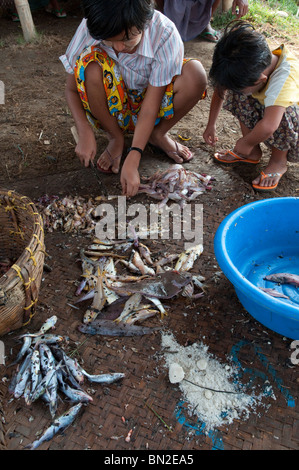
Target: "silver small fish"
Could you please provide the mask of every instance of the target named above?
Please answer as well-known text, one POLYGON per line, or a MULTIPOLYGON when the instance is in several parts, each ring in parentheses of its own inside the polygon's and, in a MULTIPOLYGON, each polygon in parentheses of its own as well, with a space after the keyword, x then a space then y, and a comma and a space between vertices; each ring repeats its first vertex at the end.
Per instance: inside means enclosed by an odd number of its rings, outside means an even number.
POLYGON ((52 350, 54 354, 58 359, 60 361, 65 365, 68 372, 70 374, 74 377, 79 384, 82 384, 84 381, 84 377, 81 370, 80 366, 77 360, 73 359, 66 354, 63 350, 57 348, 52 350))
POLYGON ((38 384, 39 383, 40 373, 40 354, 38 349, 37 349, 35 350, 34 350, 32 355, 31 358, 31 392, 33 392, 38 384))
POLYGON ((58 374, 58 379, 60 386, 60 388, 65 395, 74 403, 78 403, 79 402, 84 403, 88 403, 94 400, 93 399, 93 398, 84 391, 79 389, 75 389, 68 385, 63 379, 63 377, 61 373, 58 374))
POLYGON ((103 383, 110 384, 121 379, 125 377, 125 373, 111 373, 95 375, 88 374, 85 370, 82 369, 83 374, 85 375, 90 382, 99 383, 103 383))
POLYGON ((28 363, 26 363, 26 367, 16 384, 14 392, 14 397, 16 398, 20 398, 24 392, 25 388, 27 383, 30 378, 31 370, 31 361, 28 361, 28 363))
POLYGON ((35 338, 39 336, 43 335, 49 330, 54 328, 57 321, 57 316, 54 315, 48 319, 42 326, 38 332, 34 333, 27 333, 21 336, 22 337, 28 337, 35 338))
POLYGON ((59 418, 55 419, 53 423, 43 434, 40 438, 27 446, 25 448, 33 450, 39 447, 42 443, 50 440, 59 432, 65 429, 72 424, 81 408, 83 406, 82 403, 79 403, 70 408, 66 413, 62 414, 59 418))
POLYGON ((21 349, 18 354, 16 359, 11 365, 11 366, 17 364, 28 351, 30 347, 32 342, 32 338, 28 336, 25 336, 23 339, 23 344, 21 349))

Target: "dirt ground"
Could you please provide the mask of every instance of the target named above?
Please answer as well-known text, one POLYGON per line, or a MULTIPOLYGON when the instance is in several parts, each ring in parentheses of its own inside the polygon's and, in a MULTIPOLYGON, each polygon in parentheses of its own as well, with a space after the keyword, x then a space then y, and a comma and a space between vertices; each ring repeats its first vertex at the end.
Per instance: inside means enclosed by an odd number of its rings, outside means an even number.
MULTIPOLYGON (((160 334, 130 338, 85 337, 77 331, 84 309, 74 310, 69 305, 74 299, 74 290, 81 272, 76 260, 80 248, 88 243, 87 237, 59 232, 45 233, 45 241, 52 272, 45 272, 41 287, 37 312, 29 328, 34 331, 52 314, 58 315, 57 333, 69 336, 71 344, 80 344, 80 357, 89 370, 124 371, 127 377, 120 383, 95 387, 94 400, 65 433, 42 445, 41 449, 62 450, 158 450, 189 451, 218 449, 229 450, 299 450, 298 369, 290 364, 290 341, 255 321, 242 307, 230 282, 221 274, 214 255, 213 242, 217 228, 226 215, 243 204, 265 198, 299 195, 299 166, 290 165, 276 192, 263 195, 253 192, 251 180, 267 163, 268 153, 267 149, 258 168, 218 166, 201 137, 207 121, 211 92, 210 88, 207 99, 196 106, 173 130, 174 137, 183 136, 196 156, 186 167, 215 177, 211 190, 199 197, 198 202, 203 204, 204 232, 204 251, 195 266, 195 271, 205 277, 207 287, 205 296, 188 304, 183 298, 172 299, 169 305, 170 314, 158 323, 164 331, 171 331, 179 343, 185 345, 200 341, 207 345, 211 353, 224 362, 236 346, 240 345, 238 359, 251 373, 251 380, 268 380, 274 388, 276 399, 265 398, 263 408, 245 420, 239 419, 208 434, 204 433, 197 418, 185 412, 184 401, 178 386, 170 384, 163 363, 160 334), (125 437, 132 428, 131 442, 126 442, 125 437), (159 416, 173 429, 165 428, 159 416)), ((34 20, 41 39, 35 44, 23 44, 20 25, 4 17, 0 18, 0 79, 5 85, 5 104, 0 106, 0 189, 13 189, 35 201, 44 195, 99 197, 99 187, 92 170, 82 168, 74 152, 75 145, 70 131, 73 122, 64 97, 65 72, 59 58, 64 52, 81 19, 79 8, 68 7, 67 19, 58 19, 41 12, 34 12, 34 20)), ((50 420, 43 404, 27 407, 22 400, 13 400, 4 389, 3 407, 6 450, 21 450, 49 425, 50 420)), ((219 148, 231 148, 239 135, 238 125, 230 115, 223 111, 218 127, 219 148)), ((186 56, 199 58, 208 71, 214 47, 211 43, 195 40, 185 44, 186 56)), ((169 166, 169 160, 147 148, 140 169, 141 175, 148 176, 158 169, 169 166)), ((110 195, 121 194, 118 175, 106 175, 103 179, 110 195)), ((287 43, 297 54, 299 50, 298 38, 288 42, 269 28, 272 44, 287 43)), ((161 252, 166 248, 173 252, 182 248, 181 242, 172 239, 170 243, 152 244, 152 250, 161 252)), ((2 338, 9 354, 8 361, 17 353, 14 333, 2 338)), ((11 377, 12 369, 0 366, 2 385, 11 377)), ((105 148, 106 140, 102 134, 97 135, 99 153, 105 148)), ((134 202, 150 202, 146 196, 137 195, 134 202)), ((125 142, 130 144, 130 135, 125 142)))

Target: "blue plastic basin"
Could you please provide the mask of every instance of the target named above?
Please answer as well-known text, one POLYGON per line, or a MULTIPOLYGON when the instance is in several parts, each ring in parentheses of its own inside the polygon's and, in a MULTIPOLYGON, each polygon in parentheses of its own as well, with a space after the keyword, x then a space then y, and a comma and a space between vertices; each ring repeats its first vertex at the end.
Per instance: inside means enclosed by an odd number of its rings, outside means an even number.
POLYGON ((217 261, 224 274, 234 286, 237 295, 244 308, 258 321, 270 329, 289 338, 299 340, 299 288, 286 284, 281 285, 265 280, 264 276, 275 273, 286 272, 299 275, 299 198, 286 197, 284 198, 273 198, 254 202, 241 207, 230 214, 222 221, 217 230, 214 240, 214 250, 217 261), (272 288, 287 295, 290 299, 277 298, 261 291, 259 287, 272 288))

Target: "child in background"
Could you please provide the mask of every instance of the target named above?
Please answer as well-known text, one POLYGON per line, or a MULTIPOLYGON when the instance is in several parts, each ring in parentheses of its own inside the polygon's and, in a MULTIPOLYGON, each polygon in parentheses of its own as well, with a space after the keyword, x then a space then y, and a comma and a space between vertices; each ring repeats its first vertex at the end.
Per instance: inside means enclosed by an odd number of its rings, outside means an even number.
POLYGON ((179 34, 173 23, 161 13, 155 10, 153 0, 83 0, 84 17, 64 56, 60 58, 68 72, 66 91, 66 97, 78 131, 79 141, 75 150, 81 162, 86 166, 93 162, 96 155, 96 141, 92 126, 104 130, 108 137, 108 145, 97 161, 97 165, 100 171, 118 173, 124 146, 124 131, 133 131, 132 144, 123 163, 120 179, 124 196, 133 196, 138 192, 140 181, 138 166, 147 141, 160 148, 175 162, 181 163, 189 161, 193 155, 187 147, 174 141, 169 137, 168 132, 182 117, 186 115, 199 100, 205 97, 207 78, 202 64, 197 60, 183 60, 183 44, 179 34))
POLYGON ((212 98, 208 123, 203 136, 207 144, 213 145, 217 142, 216 131, 216 121, 222 106, 233 114, 239 120, 242 136, 236 143, 233 150, 217 152, 214 156, 215 160, 222 163, 231 164, 236 162, 258 164, 262 155, 260 143, 264 142, 271 150, 271 156, 268 164, 265 169, 252 183, 253 188, 259 191, 275 190, 281 177, 287 170, 287 161, 299 162, 299 61, 282 45, 271 52, 263 35, 254 30, 253 26, 243 21, 237 21, 228 25, 223 36, 215 47, 212 64, 209 75, 214 89, 214 93, 212 98))

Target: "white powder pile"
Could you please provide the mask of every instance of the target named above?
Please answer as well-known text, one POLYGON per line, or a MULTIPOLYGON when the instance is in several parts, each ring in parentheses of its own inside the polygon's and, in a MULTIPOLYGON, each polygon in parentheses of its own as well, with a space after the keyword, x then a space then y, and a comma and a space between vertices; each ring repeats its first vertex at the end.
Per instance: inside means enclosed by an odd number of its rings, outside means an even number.
POLYGON ((262 396, 249 395, 240 390, 242 385, 232 381, 232 378, 237 376, 237 369, 232 365, 226 364, 222 364, 207 352, 208 347, 202 344, 195 343, 189 346, 185 347, 178 344, 171 333, 162 335, 162 344, 166 366, 170 372, 170 382, 173 383, 177 382, 182 392, 187 405, 190 415, 197 415, 201 421, 205 424, 204 432, 208 432, 223 425, 227 425, 232 423, 234 419, 247 419, 256 406, 262 396), (176 375, 172 373, 172 370, 180 372, 180 367, 184 372, 178 375, 184 379, 175 381, 176 375), (216 392, 212 390, 219 390, 233 393, 216 392), (196 385, 199 385, 206 388, 200 388, 196 385))

